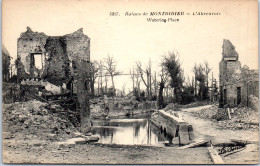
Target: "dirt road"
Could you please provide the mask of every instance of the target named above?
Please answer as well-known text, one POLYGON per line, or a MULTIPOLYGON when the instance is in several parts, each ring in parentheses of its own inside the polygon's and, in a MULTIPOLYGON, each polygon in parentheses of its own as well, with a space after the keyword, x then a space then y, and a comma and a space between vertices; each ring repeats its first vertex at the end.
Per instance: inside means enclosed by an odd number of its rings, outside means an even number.
POLYGON ((218 126, 217 122, 212 121, 214 120, 204 119, 197 117, 192 116, 191 112, 199 111, 203 109, 211 107, 213 105, 207 105, 205 106, 201 106, 199 107, 182 109, 182 111, 178 112, 186 122, 190 123, 193 127, 194 132, 196 141, 197 140, 203 140, 208 139, 206 140, 211 140, 213 145, 224 143, 229 143, 231 139, 235 139, 251 141, 258 141, 259 139, 258 132, 251 130, 235 130, 225 129, 219 126, 218 126))
POLYGON ((235 164, 255 164, 259 162, 259 131, 257 130, 234 130, 226 129, 222 127, 219 126, 217 121, 210 120, 192 116, 191 112, 199 111, 206 108, 209 108, 213 105, 207 105, 205 106, 201 106, 199 107, 182 109, 182 111, 178 112, 186 122, 192 124, 194 132, 195 139, 196 141, 203 140, 211 140, 212 144, 216 146, 223 144, 230 143, 232 139, 256 142, 256 144, 251 144, 247 145, 246 149, 228 156, 221 156, 225 163, 235 164))

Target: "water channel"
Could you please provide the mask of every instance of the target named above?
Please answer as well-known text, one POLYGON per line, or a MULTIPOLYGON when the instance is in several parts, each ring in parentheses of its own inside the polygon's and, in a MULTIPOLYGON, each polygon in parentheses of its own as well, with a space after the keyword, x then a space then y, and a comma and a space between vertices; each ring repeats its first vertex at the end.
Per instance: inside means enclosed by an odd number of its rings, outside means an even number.
POLYGON ((100 137, 99 142, 99 143, 106 144, 112 144, 135 145, 142 145, 163 146, 166 142, 166 144, 169 143, 169 138, 158 128, 153 124, 150 121, 151 114, 147 114, 143 115, 134 115, 130 117, 123 117, 111 119, 101 120, 94 120, 93 122, 92 133, 99 136, 100 137))

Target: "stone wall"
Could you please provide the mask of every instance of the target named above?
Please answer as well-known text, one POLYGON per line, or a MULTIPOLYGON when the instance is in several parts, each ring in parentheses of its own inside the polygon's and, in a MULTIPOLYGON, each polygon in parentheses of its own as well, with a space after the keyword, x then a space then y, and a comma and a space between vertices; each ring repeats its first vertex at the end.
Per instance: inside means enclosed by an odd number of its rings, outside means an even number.
POLYGON ((11 58, 9 53, 3 44, 2 47, 2 75, 3 81, 9 81, 10 75, 9 71, 10 63, 11 58))
POLYGON ((36 77, 40 74, 41 75, 44 69, 44 66, 41 70, 34 73, 35 68, 31 66, 32 56, 32 54, 41 54, 43 57, 45 54, 45 49, 44 47, 48 36, 43 33, 34 32, 28 27, 27 26, 27 31, 21 34, 17 42, 17 53, 18 67, 17 71, 18 79, 23 79, 36 77))
MULTIPOLYGON (((90 61, 90 40, 88 36, 83 34, 83 29, 79 29, 79 30, 71 34, 69 34, 65 36, 67 44, 67 48, 66 49, 70 64, 70 73, 76 81, 77 80, 81 80, 82 75, 84 75, 85 78, 88 77, 89 65, 90 61)), ((74 90, 77 94, 77 86, 76 87, 75 85, 74 90)), ((85 84, 84 79, 82 83, 83 84, 85 84)), ((78 86, 82 86, 84 85, 80 85, 78 86)))
POLYGON ((66 83, 68 82, 70 78, 69 73, 69 61, 66 48, 66 38, 64 37, 49 37, 46 42, 45 46, 46 54, 45 65, 45 69, 43 74, 42 77, 47 80, 51 83, 53 84, 62 85, 62 83, 66 83))
POLYGON ((223 59, 230 59, 237 60, 238 58, 238 54, 235 49, 235 47, 229 40, 225 39, 223 41, 222 49, 222 53, 223 59))

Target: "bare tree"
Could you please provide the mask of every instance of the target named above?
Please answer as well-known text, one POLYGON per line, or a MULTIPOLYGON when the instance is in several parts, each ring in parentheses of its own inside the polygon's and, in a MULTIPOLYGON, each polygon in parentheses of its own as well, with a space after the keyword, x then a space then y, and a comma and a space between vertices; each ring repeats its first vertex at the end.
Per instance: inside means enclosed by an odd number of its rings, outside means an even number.
POLYGON ((138 73, 138 69, 136 67, 135 71, 136 69, 135 80, 135 84, 138 91, 139 93, 140 91, 140 85, 141 81, 140 76, 138 73))
POLYGON ((124 83, 122 87, 122 90, 121 97, 125 96, 126 91, 125 93, 126 86, 126 83, 124 83))
POLYGON ((147 69, 143 69, 142 65, 140 61, 137 61, 136 64, 138 73, 140 76, 143 82, 146 87, 147 95, 148 98, 151 99, 151 61, 149 61, 149 63, 147 67, 145 68, 147 69), (146 75, 146 80, 145 78, 146 75))
POLYGON ((119 75, 120 72, 116 69, 117 64, 113 57, 113 56, 108 55, 108 56, 109 57, 105 58, 105 62, 104 67, 107 72, 107 74, 109 74, 111 78, 113 90, 115 90, 114 81, 114 76, 119 75))
POLYGON ((154 86, 154 93, 157 97, 157 81, 156 72, 155 70, 154 75, 152 82, 154 86))
POLYGON ((147 68, 148 72, 147 71, 148 81, 149 93, 150 95, 149 96, 151 100, 152 92, 152 74, 151 70, 152 66, 151 64, 151 60, 149 58, 149 63, 147 68))
POLYGON ((103 68, 103 63, 104 62, 100 61, 98 63, 99 74, 97 75, 99 75, 98 82, 98 93, 99 95, 101 90, 101 94, 104 94, 103 83, 103 70, 104 66, 103 68))
POLYGON ((105 77, 105 90, 104 90, 107 95, 108 90, 107 86, 108 78, 106 74, 105 77))
POLYGON ((135 88, 135 68, 133 66, 133 69, 130 69, 130 75, 132 80, 133 86, 133 92, 135 88))
POLYGON ((91 95, 93 98, 95 94, 95 90, 94 87, 95 81, 98 75, 99 67, 99 65, 97 61, 94 61, 90 63, 91 76, 90 81, 91 91, 91 95))
POLYGON ((167 71, 163 65, 162 66, 162 67, 160 75, 159 90, 157 101, 157 103, 158 109, 162 109, 164 106, 163 91, 163 90, 165 87, 166 81, 167 83, 168 77, 169 76, 167 72, 167 71))
MULTIPOLYGON (((208 83, 209 81, 208 82, 209 79, 209 74, 212 69, 211 67, 210 69, 208 62, 206 61, 204 61, 205 70, 206 78, 206 82, 207 92, 209 90, 209 86, 208 83)), ((208 94, 207 97, 208 99, 208 94)))

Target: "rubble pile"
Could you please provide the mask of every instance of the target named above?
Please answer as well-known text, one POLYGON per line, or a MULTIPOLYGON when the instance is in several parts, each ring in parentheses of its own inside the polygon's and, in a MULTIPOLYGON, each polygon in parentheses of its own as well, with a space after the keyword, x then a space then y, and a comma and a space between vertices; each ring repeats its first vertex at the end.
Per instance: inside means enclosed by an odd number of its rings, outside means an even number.
POLYGON ((169 103, 163 110, 167 112, 167 111, 172 110, 176 111, 180 111, 181 109, 173 103, 169 103))
POLYGON ((90 100, 90 105, 91 117, 94 118, 98 118, 102 117, 126 115, 133 113, 137 113, 141 111, 143 112, 150 111, 156 109, 156 102, 154 101, 149 101, 141 102, 137 101, 135 97, 109 97, 103 96, 105 97, 95 98, 90 100))
POLYGON ((225 118, 227 117, 226 113, 220 110, 216 105, 212 105, 212 106, 208 108, 202 109, 200 111, 192 112, 193 115, 199 117, 201 117, 207 119, 214 119, 218 118, 222 119, 222 117, 226 117, 225 118), (217 115, 218 115, 218 117, 213 117, 217 115))
POLYGON ((254 130, 258 130, 259 126, 259 121, 258 116, 259 118, 258 112, 253 109, 249 107, 245 107, 225 108, 219 108, 215 105, 212 106, 212 107, 204 109, 200 111, 193 112, 193 115, 198 117, 202 117, 202 118, 215 120, 218 125, 226 129, 239 130, 245 130, 249 129, 254 130), (230 117, 229 118, 228 112, 228 108, 229 110, 230 117))
POLYGON ((5 136, 7 140, 8 137, 22 139, 32 139, 36 138, 40 140, 61 140, 73 137, 72 134, 76 129, 72 124, 66 114, 60 113, 54 113, 50 110, 55 109, 57 112, 58 106, 56 105, 51 105, 52 109, 46 109, 50 105, 36 100, 24 102, 18 102, 11 104, 3 104, 3 131, 10 132, 5 136))
MULTIPOLYGON (((232 112, 231 110, 231 120, 224 121, 223 127, 224 126, 228 126, 225 128, 234 129, 247 129, 258 130, 259 128, 259 116, 258 112, 248 107, 241 107, 236 109, 235 108, 232 112)), ((220 124, 222 123, 221 121, 220 124)))
POLYGON ((190 108, 202 106, 212 104, 212 102, 210 101, 195 101, 197 102, 188 103, 190 104, 180 105, 179 104, 175 106, 178 108, 190 108))
POLYGON ((260 110, 259 109, 259 100, 256 96, 250 95, 249 100, 249 106, 256 111, 260 110))

